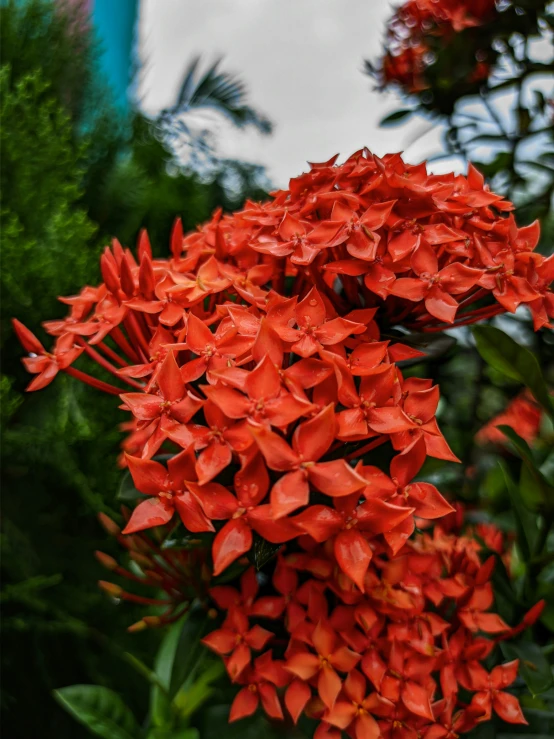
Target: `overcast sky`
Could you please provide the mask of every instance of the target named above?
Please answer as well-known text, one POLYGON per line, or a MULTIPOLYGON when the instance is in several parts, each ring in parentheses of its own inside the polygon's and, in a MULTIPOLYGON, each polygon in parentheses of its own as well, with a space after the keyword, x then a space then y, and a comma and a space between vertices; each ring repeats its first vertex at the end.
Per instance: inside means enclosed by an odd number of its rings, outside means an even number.
POLYGON ((386 130, 377 128, 380 118, 401 105, 394 95, 375 92, 372 80, 361 72, 364 58, 375 58, 379 53, 385 21, 391 13, 390 0, 141 0, 140 51, 142 62, 139 96, 146 112, 154 113, 173 101, 186 65, 195 54, 203 53, 207 61, 223 55, 225 68, 238 74, 247 85, 251 103, 271 119, 275 127, 274 133, 266 138, 255 133, 230 131, 226 125, 218 125, 219 150, 222 154, 264 164, 272 181, 279 186, 286 185, 290 177, 305 171, 307 161, 323 161, 339 151, 344 157, 365 145, 378 154, 406 149, 409 161, 415 162, 439 150, 438 135, 434 130, 410 146, 410 142, 428 126, 421 120, 386 130))

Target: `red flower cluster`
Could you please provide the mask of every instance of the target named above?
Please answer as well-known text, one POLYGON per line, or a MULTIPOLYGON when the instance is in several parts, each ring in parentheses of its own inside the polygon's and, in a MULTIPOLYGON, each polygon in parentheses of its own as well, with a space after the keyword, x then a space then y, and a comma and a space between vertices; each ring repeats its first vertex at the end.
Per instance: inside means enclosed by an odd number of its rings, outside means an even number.
POLYGON ((230 721, 252 714, 260 703, 270 718, 283 719, 286 711, 296 724, 301 713, 321 721, 314 735, 315 739, 340 739, 342 729, 355 739, 429 737, 439 739, 464 733, 490 717, 493 711, 510 723, 526 723, 516 698, 504 690, 516 680, 517 660, 494 668, 489 674, 482 664, 498 642, 536 621, 544 604, 532 608, 518 628, 512 630, 498 615, 489 612, 493 598, 490 580, 494 563, 493 557, 481 565, 478 554, 480 546, 474 539, 447 534, 437 526, 433 535, 423 534, 408 542, 396 556, 388 557, 383 546, 375 546, 360 589, 335 566, 336 548, 331 540, 321 544, 309 536, 302 541, 302 551, 279 557, 272 578, 272 589, 260 586, 252 567, 242 576, 240 590, 227 586, 215 586, 209 593, 219 609, 227 613, 221 627, 204 637, 205 645, 223 657, 230 678, 241 687, 231 709, 230 721), (460 688, 473 694, 468 704, 459 699, 460 688))
MULTIPOLYGON (((424 75, 427 68, 434 60, 433 48, 439 45, 446 45, 453 36, 465 29, 491 22, 497 14, 495 0, 409 0, 394 13, 387 26, 386 41, 387 51, 381 62, 382 84, 397 83, 408 93, 418 93, 430 86, 424 75)), ((489 64, 476 59, 471 81, 476 82, 487 78, 490 71, 489 64)))
POLYGON ((515 430, 519 436, 530 444, 536 439, 539 433, 541 421, 541 409, 528 391, 524 391, 510 402, 503 412, 494 417, 477 432, 476 439, 481 443, 506 443, 506 437, 498 427, 503 425, 508 426, 515 430))
POLYGON ((554 261, 533 253, 539 227, 517 228, 512 216, 497 215, 513 206, 487 189, 480 174, 471 167, 468 177, 450 175, 428 176, 423 165, 411 167, 396 154, 380 159, 363 150, 338 167, 332 161, 316 165, 264 205, 249 203, 242 212, 222 218, 220 213, 197 232, 184 239, 179 222, 173 231, 170 260, 153 259, 146 234, 141 234, 137 260, 116 242, 100 258, 104 284, 63 300, 71 306, 68 318, 44 324, 57 341, 53 352, 46 352, 34 335, 16 321, 17 333, 31 357, 23 361, 35 377, 29 389, 44 387, 60 369, 118 396, 121 390, 70 366, 83 352, 132 388, 120 398, 132 417, 131 432, 125 442, 126 460, 138 490, 147 497, 131 515, 126 534, 168 523, 176 512, 189 532, 217 532, 212 550, 216 575, 252 547, 253 532, 278 545, 322 526, 323 538, 336 534, 338 563, 359 585, 368 559, 368 540, 383 533, 392 553, 397 552, 413 530, 413 515, 434 520, 451 509, 431 485, 411 483, 427 456, 455 460, 434 420, 440 392, 430 381, 404 378, 396 363, 419 353, 381 336, 382 328, 400 323, 433 331, 445 323, 460 325, 527 303, 538 326, 548 323, 554 304, 548 285, 554 261), (391 477, 362 463, 366 452, 387 441, 400 453, 391 463, 391 477), (182 449, 166 466, 151 459, 168 442, 182 449), (498 302, 471 310, 471 303, 490 293, 498 302), (349 520, 361 521, 355 532, 349 520))
MULTIPOLYGON (((333 159, 312 168, 265 204, 250 203, 234 216, 216 213, 210 222, 185 238, 179 221, 173 230, 170 259, 154 259, 146 233, 140 235, 137 259, 116 241, 101 256, 102 285, 61 300, 71 306, 68 317, 43 324, 56 339, 51 353, 17 320, 14 327, 30 357, 23 361, 35 377, 28 389, 44 388, 60 370, 122 399, 122 409, 129 413, 123 459, 143 500, 132 512, 124 530, 133 553, 161 566, 148 568, 149 584, 158 582, 168 596, 166 622, 188 606, 181 574, 204 564, 204 554, 188 553, 176 569, 141 548, 157 551, 142 531, 180 521, 190 534, 213 532, 212 560, 215 577, 252 549, 256 536, 277 545, 290 542, 272 578, 277 594, 254 604, 255 578, 248 573, 240 595, 224 587, 211 590, 216 603, 230 610, 223 629, 208 642, 225 656, 231 678, 248 683, 233 711, 233 718, 255 709, 259 697, 269 716, 281 715, 276 689, 289 682, 286 703, 295 719, 304 708, 323 719, 318 737, 332 737, 346 727, 357 737, 407 736, 427 725, 437 738, 488 717, 492 706, 514 721, 522 718, 508 695, 511 712, 499 707, 498 693, 514 670, 488 675, 478 663, 493 644, 472 636, 475 631, 504 632, 508 627, 491 613, 490 567, 480 568, 473 544, 444 534, 410 541, 416 516, 423 526, 453 511, 434 486, 416 479, 427 456, 456 461, 435 421, 440 390, 428 380, 404 377, 397 363, 422 355, 397 340, 399 326, 424 332, 468 324, 526 304, 539 328, 554 315, 554 299, 549 289, 554 261, 534 253, 539 226, 516 227, 509 202, 489 191, 474 167, 467 176, 427 175, 425 165, 407 166, 398 154, 379 158, 363 149, 338 166, 333 159), (284 665, 265 654, 251 661, 251 651, 261 651, 273 634, 248 622, 250 616, 280 617, 283 613, 290 640, 284 665), (128 393, 71 365, 78 357, 96 362, 102 371, 128 386, 128 393), (387 471, 369 464, 368 452, 385 443, 393 458, 387 471), (455 715, 457 683, 477 693, 469 708, 455 715), (429 609, 457 609, 449 624, 429 609), (436 703, 436 670, 443 672, 442 698, 436 703), (173 452, 166 465, 154 458, 159 451, 173 452), (319 686, 319 701, 313 701, 311 687, 319 686)), ((138 598, 110 584, 107 591, 132 601, 138 598)), ((128 577, 115 562, 101 554, 103 564, 128 577)))

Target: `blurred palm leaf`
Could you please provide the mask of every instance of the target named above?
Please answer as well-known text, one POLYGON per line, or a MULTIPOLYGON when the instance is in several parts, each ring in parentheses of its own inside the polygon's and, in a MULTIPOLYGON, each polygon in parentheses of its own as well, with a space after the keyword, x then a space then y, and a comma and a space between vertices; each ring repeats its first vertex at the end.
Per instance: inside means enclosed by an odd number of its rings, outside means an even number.
POLYGON ((211 110, 223 116, 238 128, 253 126, 264 134, 270 134, 273 125, 267 118, 248 104, 246 87, 242 81, 234 75, 220 69, 221 59, 216 60, 204 73, 200 71, 201 56, 196 56, 188 65, 174 105, 162 111, 160 118, 163 124, 173 125, 178 117, 178 130, 190 134, 188 127, 182 119, 183 114, 204 110, 211 110))

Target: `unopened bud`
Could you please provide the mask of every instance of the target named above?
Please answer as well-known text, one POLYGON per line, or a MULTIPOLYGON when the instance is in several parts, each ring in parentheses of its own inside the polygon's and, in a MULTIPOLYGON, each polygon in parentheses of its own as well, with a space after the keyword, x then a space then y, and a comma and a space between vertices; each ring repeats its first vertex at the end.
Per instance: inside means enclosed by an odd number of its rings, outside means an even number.
POLYGON ((522 620, 522 622, 526 627, 530 627, 537 621, 541 614, 546 604, 545 600, 541 600, 532 607, 525 615, 522 620))
POLYGON ((136 622, 128 627, 127 630, 128 632, 133 633, 139 632, 147 628, 147 625, 144 620, 139 620, 141 621, 136 622))
POLYGON ((115 570, 118 566, 117 561, 111 556, 100 551, 96 551, 95 554, 96 559, 100 562, 101 565, 109 570, 115 570))
POLYGON ((118 536, 121 530, 119 526, 111 519, 104 513, 100 512, 98 515, 98 519, 100 523, 107 533, 112 536, 118 536))
POLYGON ((148 627, 156 627, 161 625, 162 621, 160 617, 156 616, 145 616, 144 615, 143 620, 148 627))
POLYGON ((132 560, 143 567, 152 567, 153 563, 152 560, 139 552, 131 551, 129 555, 132 560))
POLYGON ((110 595, 114 597, 120 597, 123 591, 121 587, 117 584, 105 581, 99 581, 98 584, 100 588, 110 595))

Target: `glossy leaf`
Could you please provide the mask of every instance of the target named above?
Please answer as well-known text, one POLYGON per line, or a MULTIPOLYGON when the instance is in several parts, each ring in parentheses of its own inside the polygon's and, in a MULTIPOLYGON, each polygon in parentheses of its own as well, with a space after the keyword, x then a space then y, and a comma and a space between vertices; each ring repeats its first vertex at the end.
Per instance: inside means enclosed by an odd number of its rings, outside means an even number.
POLYGON ((518 536, 517 540, 521 555, 523 560, 527 562, 531 557, 538 534, 536 519, 526 508, 523 502, 520 491, 513 479, 509 471, 503 462, 498 462, 503 472, 509 496, 511 500, 514 512, 514 517, 518 536))
POLYGON ((151 690, 150 701, 151 720, 155 727, 163 727, 168 725, 171 717, 169 691, 175 658, 184 621, 179 621, 171 626, 166 632, 155 659, 154 670, 159 682, 159 685, 153 685, 151 690))
POLYGON ((545 692, 551 688, 554 684, 554 678, 551 666, 539 645, 533 642, 527 641, 521 641, 518 643, 502 643, 502 650, 505 656, 509 659, 520 659, 519 672, 521 676, 525 681, 531 693, 535 696, 545 692))
POLYGON ((554 492, 538 468, 535 462, 532 451, 527 442, 516 433, 511 426, 501 425, 497 428, 509 439, 524 462, 522 469, 520 480, 520 490, 522 499, 527 508, 531 510, 535 510, 546 503, 551 497, 554 492))
POLYGON ((169 698, 172 699, 177 693, 193 671, 200 657, 204 655, 204 649, 199 641, 204 634, 206 625, 206 617, 204 611, 192 611, 181 624, 180 633, 174 656, 169 685, 169 698))
POLYGON ((72 685, 53 692, 54 697, 61 706, 92 733, 105 739, 136 739, 139 735, 139 727, 131 711, 125 704, 119 695, 113 691, 102 686, 88 685, 72 685))
POLYGON ((486 362, 495 369, 510 378, 527 386, 539 403, 550 415, 554 415, 554 407, 551 399, 538 361, 534 354, 526 348, 521 346, 505 333, 495 327, 478 325, 473 328, 473 334, 475 338, 478 351, 486 362))

